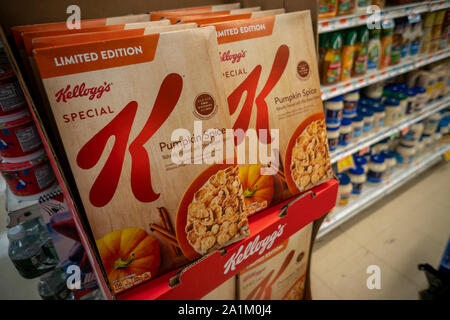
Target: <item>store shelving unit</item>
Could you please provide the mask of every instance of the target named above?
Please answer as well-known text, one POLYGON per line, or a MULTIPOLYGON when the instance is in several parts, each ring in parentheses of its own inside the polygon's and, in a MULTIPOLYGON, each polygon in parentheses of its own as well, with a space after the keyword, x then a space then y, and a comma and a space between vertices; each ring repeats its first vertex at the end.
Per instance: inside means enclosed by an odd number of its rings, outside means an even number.
POLYGON ((350 203, 343 207, 336 207, 331 219, 323 223, 316 238, 324 237, 323 236, 362 211, 369 206, 383 197, 389 194, 422 172, 426 170, 441 160, 443 154, 450 150, 450 143, 447 142, 446 144, 440 147, 435 151, 417 160, 410 166, 404 169, 396 168, 392 176, 387 179, 377 186, 365 185, 361 194, 357 199, 350 199, 350 203))
POLYGON ((431 54, 427 54, 421 55, 415 58, 406 59, 397 65, 386 68, 382 70, 376 70, 366 74, 366 75, 360 77, 356 77, 344 82, 340 82, 334 85, 325 86, 321 86, 322 96, 322 100, 326 100, 375 83, 397 76, 434 62, 450 57, 450 47, 431 54))
MULTIPOLYGON (((429 12, 450 8, 450 1, 425 1, 423 2, 413 3, 405 5, 393 6, 387 7, 380 11, 380 15, 381 19, 390 19, 429 12)), ((371 14, 364 12, 354 14, 341 16, 320 20, 318 23, 318 32, 323 33, 364 25, 366 24, 371 14)))
POLYGON ((441 99, 430 104, 419 113, 408 117, 392 127, 386 127, 365 137, 360 138, 357 142, 350 143, 348 146, 340 147, 335 151, 331 153, 331 162, 335 163, 341 159, 362 149, 370 146, 401 131, 411 125, 418 122, 432 114, 450 106, 450 96, 441 99))

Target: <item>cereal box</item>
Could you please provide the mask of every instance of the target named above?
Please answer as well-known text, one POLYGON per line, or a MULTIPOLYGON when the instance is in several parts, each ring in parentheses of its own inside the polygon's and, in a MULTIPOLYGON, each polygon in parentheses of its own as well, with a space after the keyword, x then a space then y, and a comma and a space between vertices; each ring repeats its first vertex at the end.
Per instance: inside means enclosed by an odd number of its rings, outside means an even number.
POLYGON ((240 272, 238 276, 238 290, 239 294, 238 298, 242 300, 299 300, 303 299, 305 280, 307 269, 312 229, 312 223, 300 230, 240 272))
POLYGON ((105 270, 114 291, 119 292, 174 268, 184 265, 246 236, 249 232, 242 186, 237 165, 225 160, 225 155, 217 151, 227 140, 219 138, 230 126, 218 60, 217 38, 213 27, 207 27, 50 48, 37 49, 34 54, 73 176, 105 270))
MULTIPOLYGON (((269 205, 281 201, 315 186, 332 177, 332 173, 328 148, 312 27, 309 11, 303 11, 271 16, 215 23, 219 46, 219 52, 221 68, 229 110, 235 130, 241 129, 246 133, 249 140, 259 139, 259 151, 255 147, 247 146, 247 162, 250 166, 241 166, 244 193, 250 214, 265 208, 269 205), (262 165, 273 171, 271 176, 258 174, 262 165), (272 152, 263 152, 262 145, 272 152)), ((241 138, 236 141, 238 146, 247 142, 241 138)))

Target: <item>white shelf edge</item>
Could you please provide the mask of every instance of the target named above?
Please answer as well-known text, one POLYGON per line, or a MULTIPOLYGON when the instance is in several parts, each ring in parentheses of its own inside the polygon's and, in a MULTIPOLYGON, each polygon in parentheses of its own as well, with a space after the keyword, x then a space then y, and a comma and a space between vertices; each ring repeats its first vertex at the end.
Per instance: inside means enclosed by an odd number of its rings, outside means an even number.
POLYGON ((321 85, 322 99, 324 101, 329 99, 372 84, 408 72, 434 62, 445 59, 450 56, 450 48, 446 48, 431 54, 425 54, 413 59, 407 59, 398 65, 393 66, 380 70, 373 71, 360 77, 354 78, 344 82, 340 82, 335 85, 329 85, 327 86, 321 85))
POLYGON ((450 105, 450 97, 448 96, 435 102, 430 106, 423 110, 418 114, 412 116, 400 122, 393 127, 388 127, 384 128, 380 131, 374 132, 370 135, 366 137, 361 138, 358 142, 352 143, 348 146, 344 147, 332 152, 330 156, 331 163, 336 163, 340 159, 344 157, 354 153, 364 148, 372 145, 398 132, 411 125, 420 121, 428 116, 445 108, 450 105))
POLYGON ((343 207, 337 207, 336 211, 333 216, 330 222, 324 222, 318 232, 317 239, 322 237, 356 215, 384 196, 390 193, 398 188, 439 161, 443 154, 450 149, 450 143, 445 144, 447 145, 442 146, 436 151, 429 154, 415 161, 413 165, 405 169, 397 168, 392 177, 384 181, 382 186, 371 186, 366 184, 361 195, 355 199, 350 198, 350 203, 343 207))

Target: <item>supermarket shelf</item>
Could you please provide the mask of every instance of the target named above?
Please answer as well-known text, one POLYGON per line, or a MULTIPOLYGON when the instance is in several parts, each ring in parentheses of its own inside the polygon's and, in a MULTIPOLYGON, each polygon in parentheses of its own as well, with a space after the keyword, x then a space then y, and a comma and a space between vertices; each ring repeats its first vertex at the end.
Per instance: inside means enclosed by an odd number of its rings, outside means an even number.
POLYGON ((431 54, 425 54, 413 59, 406 59, 400 64, 386 68, 382 70, 375 70, 360 77, 356 77, 344 82, 340 82, 334 85, 325 86, 321 86, 322 96, 322 100, 326 100, 336 96, 344 94, 349 92, 396 76, 413 70, 428 64, 450 57, 450 47, 431 54))
MULTIPOLYGON (((21 200, 14 196, 8 188, 6 190, 6 201, 5 203, 7 215, 7 227, 10 228, 16 225, 25 221, 33 219, 37 217, 41 216, 39 204, 39 200, 21 200)), ((55 185, 48 190, 48 194, 49 193, 59 190, 59 186, 56 182, 55 185)))
POLYGON ((396 133, 401 132, 405 128, 413 124, 418 122, 432 114, 450 106, 450 95, 437 101, 432 103, 419 113, 409 117, 399 123, 393 127, 389 127, 381 129, 380 131, 374 132, 368 136, 362 138, 358 141, 350 144, 344 147, 340 147, 335 151, 331 153, 331 163, 334 163, 343 158, 360 150, 364 148, 372 145, 386 138, 391 136, 396 133))
POLYGON ((354 216, 356 215, 373 203, 390 193, 436 163, 440 161, 441 157, 445 152, 450 150, 450 144, 448 143, 436 151, 418 160, 411 166, 405 169, 396 168, 393 175, 388 180, 384 181, 382 185, 378 186, 365 185, 361 194, 357 199, 351 199, 349 204, 343 207, 337 208, 330 221, 327 221, 323 223, 319 231, 317 238, 320 238, 354 216))
MULTIPOLYGON (((387 7, 380 11, 381 19, 390 19, 439 10, 450 8, 450 1, 425 1, 423 2, 414 3, 403 5, 387 7)), ((323 33, 364 25, 368 22, 368 18, 372 15, 365 12, 355 14, 340 16, 318 21, 318 32, 323 33)))

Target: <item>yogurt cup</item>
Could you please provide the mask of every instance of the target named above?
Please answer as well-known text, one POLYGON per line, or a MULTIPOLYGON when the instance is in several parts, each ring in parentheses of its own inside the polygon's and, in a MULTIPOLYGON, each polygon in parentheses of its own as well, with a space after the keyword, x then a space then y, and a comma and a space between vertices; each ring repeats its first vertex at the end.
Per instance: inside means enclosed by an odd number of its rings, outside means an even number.
POLYGON ((17 79, 14 74, 7 73, 0 77, 0 117, 1 117, 15 113, 22 109, 26 108, 27 104, 22 90, 17 79))
POLYGON ((0 157, 6 162, 11 162, 16 163, 30 160, 36 157, 42 148, 42 143, 34 122, 27 110, 23 110, 11 115, 0 117, 0 157))
POLYGON ((37 199, 47 190, 55 185, 55 178, 54 173, 47 157, 44 152, 39 157, 22 163, 0 163, 0 170, 8 185, 12 193, 20 200, 32 200, 37 199))
POLYGON ((351 180, 352 186, 352 195, 356 195, 357 196, 361 194, 363 187, 364 183, 366 180, 366 175, 363 168, 361 167, 356 166, 356 167, 349 170, 349 175, 351 180))
POLYGON ((385 157, 379 154, 375 154, 371 156, 367 176, 367 181, 374 184, 378 184, 382 181, 386 168, 385 157))

